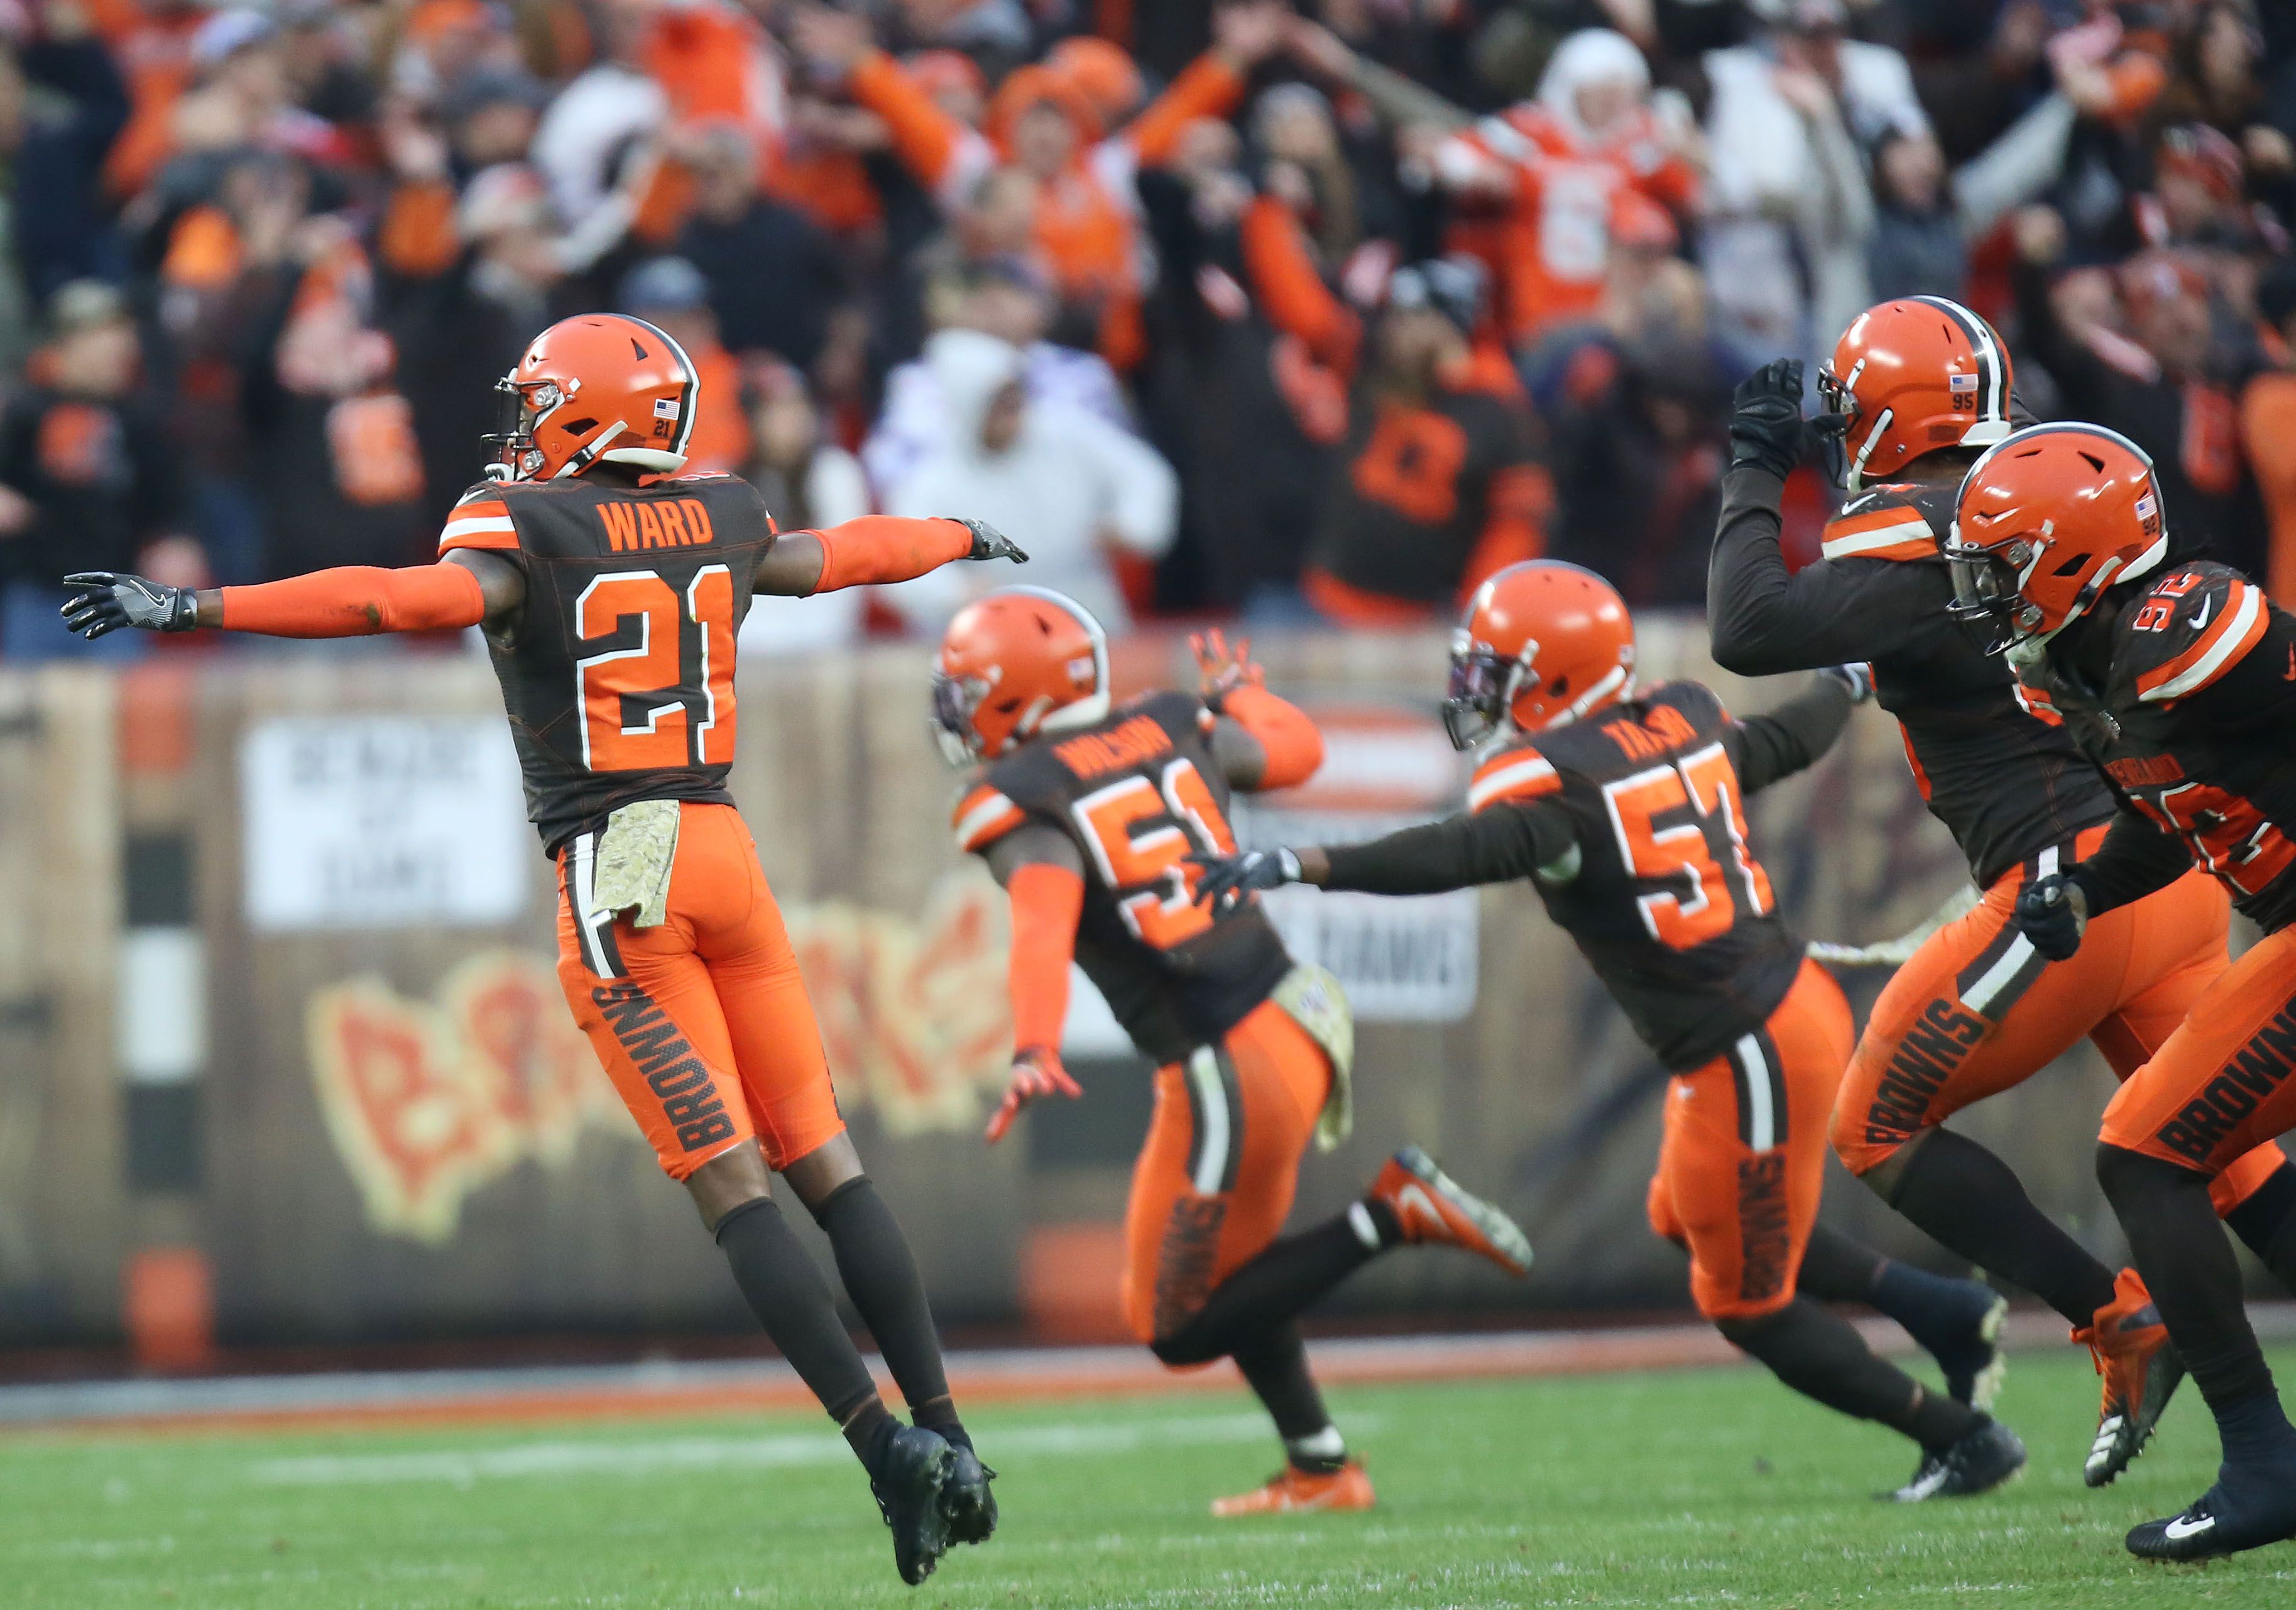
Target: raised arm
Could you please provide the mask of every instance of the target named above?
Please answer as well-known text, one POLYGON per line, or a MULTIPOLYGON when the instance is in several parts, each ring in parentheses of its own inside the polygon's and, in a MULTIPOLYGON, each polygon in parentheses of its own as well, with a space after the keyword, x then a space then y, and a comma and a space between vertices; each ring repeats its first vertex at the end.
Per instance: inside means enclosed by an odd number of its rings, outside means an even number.
POLYGON ((752 591, 763 595, 805 596, 858 586, 889 584, 913 579, 954 562, 1004 559, 1025 563, 1027 554, 986 522, 953 518, 907 518, 873 515, 860 517, 832 527, 784 533, 758 568, 752 591))
POLYGON ((1783 359, 1759 371, 1738 388, 1730 429, 1732 450, 1710 564, 1708 612, 1715 661, 1740 675, 1768 675, 1885 655, 1932 622, 1921 594, 1925 579, 1910 563, 1850 559, 1822 561, 1790 574, 1780 546, 1780 505, 1785 479, 1799 462, 1806 430, 1800 416, 1801 361, 1783 359))
POLYGON ((1201 694, 1215 720, 1210 735, 1212 751, 1231 786, 1245 793, 1294 787, 1310 778, 1323 763, 1324 745, 1320 732, 1308 714, 1265 688, 1259 668, 1250 661, 1249 638, 1230 645, 1218 628, 1190 639, 1200 669, 1201 694))

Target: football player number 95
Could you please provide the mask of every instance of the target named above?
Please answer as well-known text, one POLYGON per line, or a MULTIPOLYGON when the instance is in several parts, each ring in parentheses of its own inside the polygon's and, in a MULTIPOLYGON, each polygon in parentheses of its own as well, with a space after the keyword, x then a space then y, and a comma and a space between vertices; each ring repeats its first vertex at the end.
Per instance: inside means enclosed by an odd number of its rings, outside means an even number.
POLYGON ((585 763, 594 773, 722 764, 733 759, 735 732, 734 592, 729 567, 717 563, 699 569, 682 590, 653 571, 612 572, 594 578, 577 599, 575 627, 584 645, 603 640, 613 645, 580 656, 576 661, 585 763))
POLYGON ((1201 869, 1187 861, 1188 855, 1223 856, 1235 852, 1234 834, 1203 777, 1191 761, 1182 757, 1166 764, 1155 783, 1139 775, 1128 776, 1076 801, 1071 812, 1104 880, 1111 891, 1139 890, 1119 898, 1118 909, 1128 926, 1144 944, 1166 950, 1211 927, 1212 915, 1195 899, 1201 869), (1136 829, 1151 818, 1162 818, 1162 825, 1136 834, 1136 829))

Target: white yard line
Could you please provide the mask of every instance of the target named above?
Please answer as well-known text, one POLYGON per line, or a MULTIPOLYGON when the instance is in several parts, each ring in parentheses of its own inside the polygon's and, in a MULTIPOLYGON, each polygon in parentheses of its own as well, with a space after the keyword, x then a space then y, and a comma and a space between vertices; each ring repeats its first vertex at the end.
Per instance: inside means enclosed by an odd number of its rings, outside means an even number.
MULTIPOLYGON (((371 1455, 301 1456, 261 1460, 249 1466, 249 1477, 258 1483, 287 1485, 440 1483, 464 1487, 483 1480, 580 1476, 641 1477, 668 1471, 770 1468, 842 1464, 852 1458, 844 1440, 832 1432, 750 1437, 680 1437, 639 1440, 535 1441, 477 1450, 440 1450, 371 1455)), ((997 1433, 994 1442, 998 1457, 1123 1455, 1158 1446, 1235 1443, 1273 1438, 1262 1414, 1237 1413, 1021 1426, 997 1433)), ((1379 1417, 1351 1416, 1349 1429, 1371 1430, 1379 1417)))

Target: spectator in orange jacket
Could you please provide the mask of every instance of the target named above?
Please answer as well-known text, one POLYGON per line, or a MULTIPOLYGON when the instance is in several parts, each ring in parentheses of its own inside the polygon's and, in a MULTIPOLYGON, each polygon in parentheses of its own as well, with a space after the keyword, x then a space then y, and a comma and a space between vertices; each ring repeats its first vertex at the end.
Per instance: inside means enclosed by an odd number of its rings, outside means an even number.
POLYGON ((1121 370, 1137 364, 1144 346, 1140 323, 1141 244, 1133 176, 1140 166, 1163 162, 1183 127, 1200 117, 1226 117, 1241 102, 1249 71, 1279 45, 1289 12, 1266 0, 1254 0, 1219 13, 1216 44, 1120 132, 1103 128, 1094 91, 1107 94, 1099 74, 1087 70, 1083 82, 1052 65, 1021 66, 1004 78, 989 104, 984 127, 974 130, 948 115, 896 59, 874 45, 858 20, 833 12, 801 12, 797 37, 809 54, 844 75, 847 93, 885 121, 899 158, 950 211, 965 205, 986 174, 1005 165, 1023 170, 1037 185, 1036 242, 1064 300, 1091 310, 1102 354, 1121 370))

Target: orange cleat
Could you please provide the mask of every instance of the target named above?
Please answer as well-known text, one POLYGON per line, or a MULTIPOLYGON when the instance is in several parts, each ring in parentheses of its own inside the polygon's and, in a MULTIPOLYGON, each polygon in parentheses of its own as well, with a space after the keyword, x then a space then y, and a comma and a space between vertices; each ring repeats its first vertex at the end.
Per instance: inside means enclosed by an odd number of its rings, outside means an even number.
POLYGON ((2084 1466, 2084 1481, 2092 1489, 2111 1483, 2141 1452, 2186 1370, 2142 1278, 2134 1269, 2123 1269, 2116 1278, 2114 1302, 2097 1310, 2091 1326, 2073 1330, 2072 1340, 2088 1345, 2103 1385, 2096 1436, 2084 1466))
POLYGON ((1370 1199, 1382 1203, 1394 1214, 1406 1242, 1451 1245, 1482 1256, 1517 1277, 1526 1274, 1533 1254, 1526 1236, 1505 1212, 1469 1193, 1447 1177, 1422 1148, 1410 1145, 1398 1151, 1384 1166, 1369 1191, 1370 1199))
POLYGON ((1312 1473, 1290 1464, 1261 1487, 1250 1492, 1212 1500, 1210 1512, 1218 1519, 1302 1511, 1364 1511, 1374 1507, 1374 1491, 1361 1463, 1351 1458, 1330 1473, 1312 1473))

